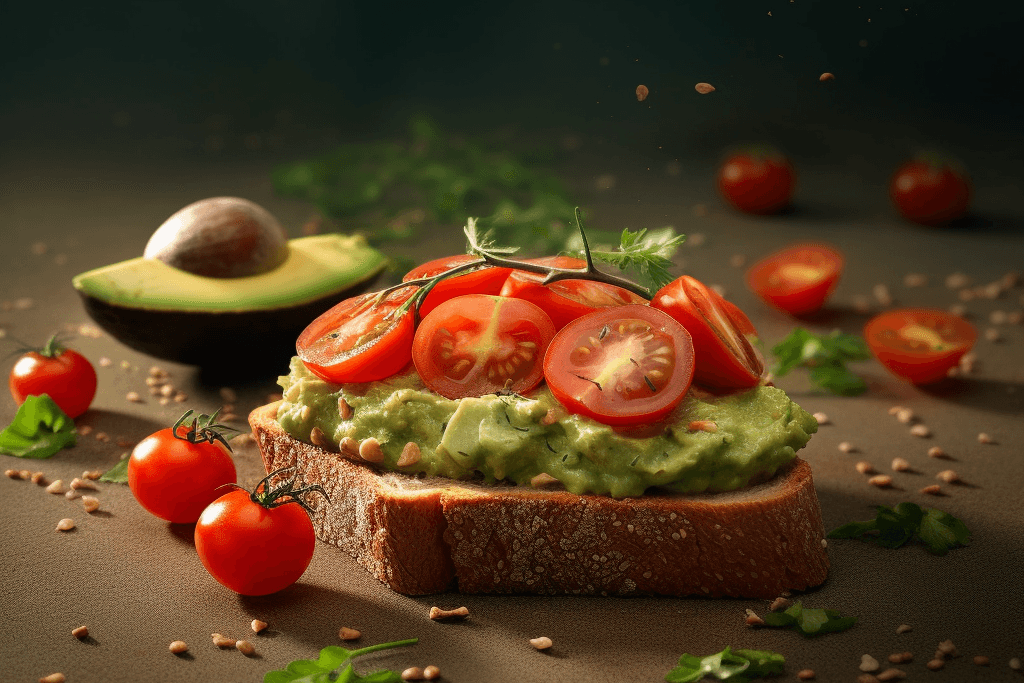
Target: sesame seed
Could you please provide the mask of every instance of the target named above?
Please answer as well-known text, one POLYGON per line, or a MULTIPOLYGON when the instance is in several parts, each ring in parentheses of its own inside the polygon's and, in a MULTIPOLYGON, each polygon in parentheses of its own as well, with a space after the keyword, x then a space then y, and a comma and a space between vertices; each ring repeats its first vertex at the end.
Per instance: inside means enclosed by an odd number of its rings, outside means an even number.
POLYGON ((921 424, 915 424, 909 430, 910 434, 922 438, 927 438, 931 436, 931 432, 929 428, 925 425, 921 424))
POLYGON ((812 415, 819 425, 829 424, 829 419, 828 415, 823 412, 817 412, 812 415))
POLYGON ((553 644, 551 639, 545 636, 534 638, 529 640, 530 644, 535 648, 539 650, 549 649, 553 644))
POLYGON ((977 655, 973 657, 973 663, 979 666, 990 666, 990 661, 989 657, 982 655, 977 655))
POLYGON ((998 329, 994 328, 987 328, 984 332, 984 336, 987 341, 992 342, 998 342, 1002 340, 1002 334, 998 329))
POLYGON ((866 461, 860 461, 855 464, 855 468, 859 473, 864 474, 872 474, 876 472, 874 466, 870 463, 866 461))
POLYGON ((876 475, 869 478, 868 483, 879 488, 886 488, 892 485, 892 477, 888 475, 876 475))
POLYGON ((941 447, 937 446, 930 447, 927 452, 927 455, 932 458, 949 458, 948 454, 941 447))
POLYGON ((913 629, 910 625, 903 623, 905 624, 901 624, 897 627, 895 632, 898 634, 901 634, 909 632, 913 629))
POLYGON ((814 670, 810 669, 802 669, 797 674, 798 679, 803 680, 812 680, 815 678, 815 674, 814 670))
POLYGON ((936 484, 931 484, 933 485, 926 486, 920 489, 921 493, 929 495, 941 495, 941 489, 940 485, 936 484))
POLYGON ((960 481, 959 475, 953 470, 947 469, 940 472, 936 474, 936 478, 946 483, 954 483, 960 481))
POLYGON ((880 664, 875 658, 868 654, 863 654, 861 658, 861 662, 859 666, 859 669, 864 672, 872 672, 876 671, 880 668, 880 664))
POLYGON ((993 439, 989 434, 983 432, 978 434, 977 439, 980 444, 991 444, 995 443, 993 439))
POLYGON ((853 452, 857 449, 849 442, 845 441, 838 444, 838 449, 840 452, 847 453, 853 452))
POLYGON ((929 670, 936 671, 944 668, 945 664, 944 660, 936 658, 937 659, 933 659, 926 663, 926 666, 929 670))
POLYGON ((891 466, 892 470, 899 472, 905 472, 911 470, 911 465, 905 458, 897 457, 892 460, 891 466))

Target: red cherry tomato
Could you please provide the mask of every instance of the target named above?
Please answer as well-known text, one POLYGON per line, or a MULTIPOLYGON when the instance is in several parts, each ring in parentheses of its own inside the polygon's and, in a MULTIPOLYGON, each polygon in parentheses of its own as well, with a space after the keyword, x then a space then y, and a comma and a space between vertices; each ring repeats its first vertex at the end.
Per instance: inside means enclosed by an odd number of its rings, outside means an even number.
POLYGON ((646 305, 627 305, 596 311, 572 321, 556 334, 544 358, 544 377, 553 395, 569 412, 587 416, 606 424, 620 426, 650 423, 665 417, 678 405, 690 387, 694 371, 694 350, 691 338, 686 329, 667 314, 646 305))
POLYGON ((190 424, 177 427, 177 438, 172 428, 160 430, 140 442, 133 450, 128 463, 128 484, 133 494, 142 507, 156 516, 174 523, 192 523, 198 520, 204 508, 224 492, 219 487, 236 482, 236 470, 228 450, 222 443, 209 441, 189 441, 190 424))
POLYGON ((729 308, 722 297, 699 281, 689 276, 682 276, 658 291, 651 302, 651 306, 667 313, 684 326, 692 337, 695 357, 695 381, 705 387, 716 390, 728 390, 752 387, 759 382, 764 369, 763 363, 729 312, 729 308))
POLYGON ((971 184, 967 174, 955 166, 941 161, 923 160, 914 160, 903 165, 895 172, 890 184, 890 196, 900 214, 911 221, 927 225, 941 225, 965 216, 971 195, 971 184))
POLYGON ((892 310, 880 314, 869 320, 864 329, 865 340, 875 357, 891 372, 915 384, 929 384, 945 378, 950 368, 956 366, 963 355, 970 350, 977 338, 977 331, 971 324, 959 317, 943 310, 913 308, 892 310))
POLYGON ((92 365, 84 356, 73 350, 63 348, 52 337, 41 351, 28 351, 18 359, 9 376, 9 385, 12 396, 18 405, 22 404, 27 396, 48 394, 68 417, 76 418, 87 410, 95 396, 97 385, 97 375, 92 365))
POLYGON ((768 304, 791 315, 802 315, 814 312, 821 308, 836 286, 843 271, 844 259, 841 253, 828 245, 807 243, 794 245, 768 256, 754 264, 746 273, 747 285, 768 304))
MULTIPOLYGON (((506 278, 512 272, 511 268, 486 266, 444 279, 433 286, 428 294, 420 304, 419 311, 421 318, 426 317, 437 305, 457 296, 469 294, 483 294, 498 295, 506 278)), ((425 263, 410 271, 403 278, 403 282, 425 278, 432 278, 456 267, 481 260, 477 255, 463 254, 438 259, 425 263)))
POLYGON ((337 383, 376 381, 393 375, 407 365, 411 358, 411 349, 414 330, 414 317, 411 309, 400 314, 396 312, 418 289, 411 286, 397 289, 377 301, 380 292, 367 293, 341 302, 324 313, 307 326, 298 338, 296 344, 297 354, 309 370, 326 381, 337 383))
POLYGON ((467 295, 444 302, 422 321, 415 335, 412 354, 417 371, 427 387, 444 396, 452 399, 498 392, 511 380, 508 388, 517 393, 523 393, 535 387, 542 379, 542 358, 555 332, 554 326, 547 314, 534 304, 518 299, 485 295, 467 295))
POLYGON ((727 202, 741 211, 753 214, 772 214, 786 208, 791 202, 795 184, 795 175, 792 164, 780 153, 769 150, 735 154, 729 157, 719 169, 717 179, 718 189, 727 202))
POLYGON ((309 565, 315 549, 315 533, 307 512, 296 501, 266 508, 246 490, 233 490, 219 497, 204 510, 195 527, 195 547, 204 566, 218 582, 239 594, 254 596, 265 595, 279 591, 295 583, 309 565))

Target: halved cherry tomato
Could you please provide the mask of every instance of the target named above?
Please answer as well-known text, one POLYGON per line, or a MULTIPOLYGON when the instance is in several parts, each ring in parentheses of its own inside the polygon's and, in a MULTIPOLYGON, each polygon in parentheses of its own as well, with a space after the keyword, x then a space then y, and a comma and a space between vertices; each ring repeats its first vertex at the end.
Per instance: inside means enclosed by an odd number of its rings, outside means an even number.
POLYGON ((792 166, 785 156, 773 149, 759 149, 748 152, 735 154, 728 158, 719 169, 717 183, 722 196, 734 207, 744 212, 755 214, 772 214, 784 209, 791 201, 795 183, 795 174, 792 166))
POLYGON ((740 333, 744 335, 749 340, 758 338, 757 330, 746 314, 737 306, 723 297, 720 297, 719 302, 740 333))
POLYGON ((691 337, 685 328, 666 313, 645 305, 626 305, 596 311, 572 321, 556 334, 544 358, 544 373, 547 384, 555 398, 570 412, 587 416, 606 424, 620 426, 654 422, 668 415, 684 397, 692 382, 694 371, 694 349, 691 337))
POLYGON ((667 313, 686 328, 693 340, 695 359, 695 380, 701 385, 713 390, 726 390, 752 387, 758 383, 764 369, 762 361, 728 311, 728 306, 719 294, 691 276, 681 276, 658 291, 651 302, 651 306, 667 313))
POLYGON ((375 381, 393 375, 410 362, 414 328, 413 313, 411 309, 401 314, 396 313, 397 309, 411 297, 418 288, 410 286, 397 289, 378 301, 379 292, 368 293, 340 302, 310 323, 298 338, 296 344, 297 354, 309 370, 326 381, 338 383, 375 381))
POLYGON ((926 225, 942 225, 962 217, 967 211, 971 194, 971 185, 968 175, 954 163, 941 159, 925 157, 908 162, 897 169, 890 183, 890 196, 899 213, 909 220, 926 225))
MULTIPOLYGON (((469 294, 483 294, 498 295, 504 282, 513 269, 509 268, 487 266, 469 271, 441 280, 435 284, 420 305, 419 309, 421 318, 426 317, 437 305, 457 296, 469 294)), ((403 282, 424 278, 432 278, 456 267, 480 260, 479 256, 463 254, 433 260, 415 268, 403 276, 403 282)))
POLYGON ((555 332, 553 322, 543 310, 527 301, 505 297, 472 294, 451 299, 439 305, 421 323, 415 334, 412 350, 413 363, 426 386, 441 395, 451 399, 495 393, 505 389, 520 393, 530 390, 539 384, 543 376, 541 360, 555 332))
POLYGON ((951 368, 957 365, 960 359, 973 345, 977 337, 977 331, 971 324, 959 317, 943 310, 914 308, 887 311, 869 320, 864 329, 865 340, 874 355, 891 372, 916 384, 927 384, 943 379, 951 368))
POLYGON ((766 302, 773 307, 793 315, 803 315, 819 310, 837 285, 844 266, 844 257, 835 249, 825 244, 807 243, 794 245, 765 257, 753 265, 746 274, 747 285, 766 302))

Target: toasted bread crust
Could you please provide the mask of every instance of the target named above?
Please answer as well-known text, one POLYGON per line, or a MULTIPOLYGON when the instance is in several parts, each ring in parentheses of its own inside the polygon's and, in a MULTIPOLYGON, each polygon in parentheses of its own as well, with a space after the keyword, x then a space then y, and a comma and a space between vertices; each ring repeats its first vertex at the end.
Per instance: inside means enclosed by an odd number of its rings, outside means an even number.
POLYGON ((397 592, 410 595, 436 593, 454 589, 469 593, 506 593, 705 596, 772 598, 783 592, 813 587, 825 581, 828 569, 821 516, 809 465, 799 458, 766 483, 728 493, 685 495, 664 493, 621 499, 518 486, 487 486, 445 479, 421 479, 397 473, 381 472, 287 435, 276 422, 277 403, 255 409, 249 419, 268 471, 296 464, 305 483, 323 485, 332 503, 318 506, 313 521, 320 538, 347 551, 377 578, 397 592))

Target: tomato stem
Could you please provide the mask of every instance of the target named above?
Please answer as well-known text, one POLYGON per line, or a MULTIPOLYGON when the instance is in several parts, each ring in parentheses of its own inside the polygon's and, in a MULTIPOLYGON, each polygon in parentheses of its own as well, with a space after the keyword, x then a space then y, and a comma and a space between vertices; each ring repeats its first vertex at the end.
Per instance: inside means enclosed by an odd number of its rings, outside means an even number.
POLYGON ((224 431, 240 431, 227 425, 216 423, 216 417, 220 410, 215 411, 212 415, 200 414, 194 418, 185 435, 179 434, 179 429, 185 425, 189 417, 193 415, 193 410, 189 409, 176 421, 172 428, 172 433, 175 438, 188 441, 193 444, 208 442, 213 443, 220 442, 228 451, 232 451, 231 447, 222 433, 224 431))
POLYGON ((271 485, 271 480, 275 477, 280 477, 286 472, 293 471, 297 468, 293 465, 272 472, 258 482, 250 493, 250 500, 268 510, 289 503, 297 503, 311 516, 314 511, 301 496, 306 493, 313 492, 320 493, 330 504, 330 498, 322 486, 316 484, 304 487, 296 488, 298 481, 297 475, 293 475, 275 486, 271 485))

